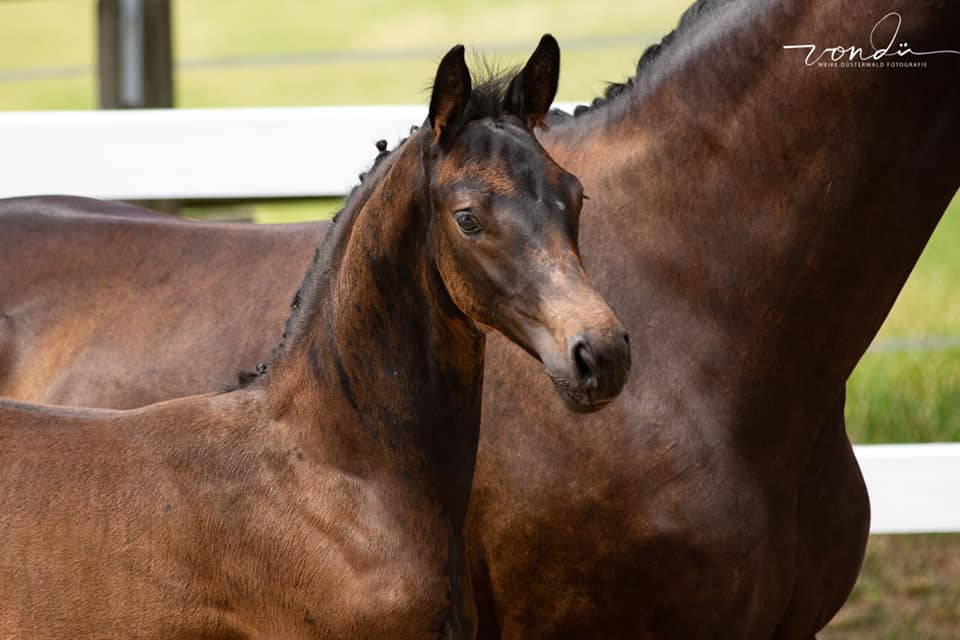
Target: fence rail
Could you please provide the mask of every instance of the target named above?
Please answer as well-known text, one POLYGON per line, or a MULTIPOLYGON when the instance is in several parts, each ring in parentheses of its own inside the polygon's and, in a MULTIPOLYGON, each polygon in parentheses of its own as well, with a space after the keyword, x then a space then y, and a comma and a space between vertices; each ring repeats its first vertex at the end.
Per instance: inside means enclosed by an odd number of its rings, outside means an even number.
POLYGON ((860 445, 855 447, 855 452, 866 482, 871 501, 871 533, 884 533, 960 532, 960 498, 957 493, 960 486, 960 443, 929 443, 922 444, 860 445))
MULTIPOLYGON (((385 138, 392 147, 426 116, 422 106, 371 106, 302 108, 59 112, 0 112, 0 140, 4 141, 0 161, 0 197, 57 193, 116 199, 264 198, 344 195, 376 156, 375 141, 385 138)), ((854 448, 872 498, 872 533, 960 532, 960 442, 899 445, 865 445, 854 448)), ((559 106, 571 111, 572 104, 559 106)))
POLYGON ((343 195, 358 181, 358 173, 366 169, 376 155, 375 142, 385 138, 392 146, 426 117, 424 106, 372 106, 303 108, 27 112, 0 113, 0 140, 4 140, 4 153, 0 154, 0 197, 45 193, 65 193, 115 199, 196 199, 263 198, 343 195))

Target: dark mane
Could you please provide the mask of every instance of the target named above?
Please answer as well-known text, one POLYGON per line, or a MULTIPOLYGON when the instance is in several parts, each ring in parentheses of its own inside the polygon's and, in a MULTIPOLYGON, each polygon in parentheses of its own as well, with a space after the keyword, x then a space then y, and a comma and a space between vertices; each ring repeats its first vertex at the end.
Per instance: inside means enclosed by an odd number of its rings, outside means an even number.
POLYGON ((479 79, 474 79, 471 96, 464 115, 464 123, 485 117, 498 118, 504 114, 504 99, 512 79, 520 70, 516 67, 502 67, 496 61, 481 57, 476 57, 473 66, 481 70, 477 75, 479 79))
MULTIPOLYGON (((239 371, 237 383, 224 388, 224 393, 249 385, 266 373, 270 365, 280 353, 305 313, 305 300, 310 291, 314 290, 318 277, 325 270, 330 253, 326 246, 340 236, 355 212, 360 210, 372 191, 372 187, 385 173, 397 150, 404 146, 416 133, 420 127, 414 125, 408 137, 401 140, 393 150, 389 149, 386 140, 376 142, 377 153, 369 170, 359 175, 359 183, 351 189, 345 198, 343 206, 334 214, 331 225, 324 239, 315 251, 313 260, 290 304, 291 312, 286 321, 280 343, 272 350, 269 360, 258 364, 253 371, 239 371)), ((479 81, 475 79, 469 102, 462 118, 463 123, 488 117, 496 119, 504 115, 503 101, 510 83, 517 71, 513 68, 499 68, 493 63, 482 60, 478 65, 481 69, 479 81)))
MULTIPOLYGON (((623 82, 615 83, 609 83, 601 96, 594 98, 589 105, 580 105, 575 108, 573 117, 577 117, 604 107, 612 101, 622 95, 630 92, 651 69, 664 51, 672 50, 678 35, 686 33, 701 17, 726 0, 698 0, 687 9, 681 17, 676 28, 663 37, 659 43, 651 45, 644 51, 637 63, 634 75, 623 82)), ((553 109, 548 120, 548 125, 564 121, 570 118, 569 114, 557 109, 553 109)))

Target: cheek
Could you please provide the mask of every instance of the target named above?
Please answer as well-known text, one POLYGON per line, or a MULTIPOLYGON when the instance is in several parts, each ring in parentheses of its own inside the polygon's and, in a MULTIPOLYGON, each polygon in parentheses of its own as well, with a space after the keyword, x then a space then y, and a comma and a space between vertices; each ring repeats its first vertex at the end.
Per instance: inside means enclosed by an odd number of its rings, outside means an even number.
POLYGON ((439 273, 448 293, 453 301, 461 311, 469 316, 474 317, 477 308, 473 271, 462 248, 456 240, 445 236, 438 244, 438 254, 437 265, 439 273))
POLYGON ((490 272, 496 264, 487 253, 482 243, 458 238, 446 238, 439 244, 438 269, 450 296, 460 310, 475 320, 486 323, 490 321, 489 316, 497 298, 495 280, 497 274, 490 272))

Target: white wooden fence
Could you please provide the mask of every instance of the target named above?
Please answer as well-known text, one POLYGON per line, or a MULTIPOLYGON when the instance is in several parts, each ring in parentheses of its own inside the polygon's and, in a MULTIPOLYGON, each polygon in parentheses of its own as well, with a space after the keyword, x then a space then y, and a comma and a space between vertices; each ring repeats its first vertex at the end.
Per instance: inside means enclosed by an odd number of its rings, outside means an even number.
MULTIPOLYGON (((386 139, 392 147, 426 116, 423 106, 360 107, 60 112, 0 112, 0 197, 39 194, 70 194, 117 199, 258 198, 344 195, 372 161, 377 140, 386 139)), ((960 443, 858 446, 855 450, 871 494, 873 533, 960 532, 960 443)))

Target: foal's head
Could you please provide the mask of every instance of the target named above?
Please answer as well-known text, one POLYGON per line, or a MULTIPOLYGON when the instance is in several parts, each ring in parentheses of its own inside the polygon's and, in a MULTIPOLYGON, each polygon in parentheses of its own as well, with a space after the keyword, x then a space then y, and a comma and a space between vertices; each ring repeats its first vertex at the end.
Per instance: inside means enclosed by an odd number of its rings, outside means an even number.
POLYGON ((576 237, 584 192, 577 178, 556 165, 531 133, 544 119, 556 92, 559 73, 559 48, 552 36, 545 35, 523 70, 513 78, 496 108, 478 104, 490 96, 474 94, 462 46, 454 47, 441 61, 431 97, 424 162, 430 189, 437 268, 453 302, 475 323, 496 329, 540 360, 563 399, 576 411, 589 411, 599 408, 620 393, 631 367, 627 332, 589 282, 580 261, 576 237))

